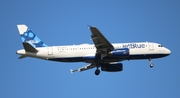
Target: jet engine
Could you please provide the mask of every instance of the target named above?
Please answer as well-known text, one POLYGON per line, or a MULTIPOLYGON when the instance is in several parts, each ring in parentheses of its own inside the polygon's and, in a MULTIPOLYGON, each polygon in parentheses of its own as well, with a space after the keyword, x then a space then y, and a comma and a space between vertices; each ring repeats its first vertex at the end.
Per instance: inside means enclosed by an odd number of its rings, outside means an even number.
POLYGON ((110 64, 105 64, 101 66, 101 70, 103 71, 112 72, 116 72, 124 70, 123 69, 123 64, 121 63, 112 63, 110 64))

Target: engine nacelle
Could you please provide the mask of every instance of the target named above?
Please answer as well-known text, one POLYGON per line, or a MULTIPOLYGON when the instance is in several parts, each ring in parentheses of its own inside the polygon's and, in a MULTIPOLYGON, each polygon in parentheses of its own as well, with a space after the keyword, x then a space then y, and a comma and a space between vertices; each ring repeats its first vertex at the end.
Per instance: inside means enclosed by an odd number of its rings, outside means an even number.
POLYGON ((129 56, 129 49, 127 48, 118 48, 120 49, 116 49, 114 50, 109 52, 108 54, 111 56, 129 56))
POLYGON ((101 65, 101 70, 103 71, 112 72, 116 72, 124 70, 123 69, 123 64, 121 63, 114 63, 112 64, 107 64, 101 65))

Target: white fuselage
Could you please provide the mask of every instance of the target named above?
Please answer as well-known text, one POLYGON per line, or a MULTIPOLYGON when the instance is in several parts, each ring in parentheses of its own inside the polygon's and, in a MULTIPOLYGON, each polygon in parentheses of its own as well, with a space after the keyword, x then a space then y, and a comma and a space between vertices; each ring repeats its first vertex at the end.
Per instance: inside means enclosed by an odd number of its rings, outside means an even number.
MULTIPOLYGON (((48 60, 66 62, 89 62, 87 63, 93 62, 93 59, 89 60, 84 59, 84 57, 91 56, 95 56, 96 52, 96 49, 94 45, 86 44, 80 44, 82 45, 77 45, 59 46, 53 46, 37 48, 35 48, 39 51, 34 53, 30 52, 26 52, 24 49, 20 50, 17 51, 17 54, 23 55, 31 57, 43 59, 48 60)), ((129 58, 128 56, 125 60, 141 59, 158 58, 166 56, 170 54, 170 50, 157 43, 147 42, 135 42, 133 43, 116 43, 111 45, 113 45, 115 49, 124 48, 129 48, 129 58)), ((122 59, 116 58, 111 58, 111 57, 107 59, 112 62, 117 62, 121 60, 122 59)))

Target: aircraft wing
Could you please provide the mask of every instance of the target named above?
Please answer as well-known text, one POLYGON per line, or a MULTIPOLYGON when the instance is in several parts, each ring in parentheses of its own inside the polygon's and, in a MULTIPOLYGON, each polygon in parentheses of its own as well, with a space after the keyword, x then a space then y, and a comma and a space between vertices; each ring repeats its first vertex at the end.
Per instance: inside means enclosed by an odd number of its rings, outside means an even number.
MULTIPOLYGON (((114 48, 113 46, 104 36, 96 27, 89 26, 90 30, 92 34, 91 37, 97 50, 96 51, 96 57, 97 59, 100 55, 101 59, 99 59, 100 61, 104 58, 103 57, 107 56, 108 52, 113 50, 114 48)), ((98 62, 94 62, 88 65, 74 70, 70 69, 71 73, 79 71, 77 72, 79 72, 87 70, 93 68, 98 67, 96 68, 100 67, 98 62)))
POLYGON ((102 59, 105 55, 106 57, 106 55, 109 51, 114 49, 114 48, 111 43, 107 40, 101 32, 95 27, 89 26, 91 27, 89 27, 92 34, 91 37, 95 45, 96 49, 97 49, 96 54, 101 55, 101 57, 102 59))
POLYGON ((79 72, 83 71, 96 67, 96 65, 91 63, 91 64, 86 65, 88 66, 84 66, 80 68, 74 70, 70 69, 71 73, 78 71, 79 72))

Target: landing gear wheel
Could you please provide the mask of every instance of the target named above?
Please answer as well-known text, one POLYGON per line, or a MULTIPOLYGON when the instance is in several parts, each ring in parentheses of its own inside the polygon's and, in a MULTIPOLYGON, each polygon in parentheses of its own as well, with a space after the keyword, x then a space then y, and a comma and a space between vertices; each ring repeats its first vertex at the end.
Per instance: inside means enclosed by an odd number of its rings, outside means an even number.
POLYGON ((100 74, 100 70, 98 69, 95 70, 95 75, 99 75, 100 74))
POLYGON ((153 68, 154 64, 153 65, 152 60, 153 59, 149 58, 150 66, 150 68, 153 68))
POLYGON ((153 68, 154 65, 152 64, 150 64, 150 68, 153 68))

